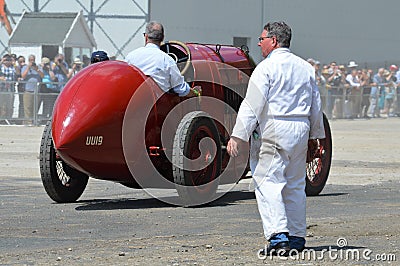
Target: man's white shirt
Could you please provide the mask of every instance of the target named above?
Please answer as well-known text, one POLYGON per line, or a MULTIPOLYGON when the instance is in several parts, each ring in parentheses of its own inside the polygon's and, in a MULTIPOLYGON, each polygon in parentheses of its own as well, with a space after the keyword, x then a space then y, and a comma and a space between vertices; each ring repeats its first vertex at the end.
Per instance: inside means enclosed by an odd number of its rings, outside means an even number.
POLYGON ((152 77, 162 90, 167 92, 171 89, 180 96, 186 96, 190 91, 190 87, 185 81, 178 68, 175 61, 168 55, 159 49, 157 45, 149 43, 144 47, 139 48, 131 52, 126 56, 125 61, 137 67, 146 75, 152 77))

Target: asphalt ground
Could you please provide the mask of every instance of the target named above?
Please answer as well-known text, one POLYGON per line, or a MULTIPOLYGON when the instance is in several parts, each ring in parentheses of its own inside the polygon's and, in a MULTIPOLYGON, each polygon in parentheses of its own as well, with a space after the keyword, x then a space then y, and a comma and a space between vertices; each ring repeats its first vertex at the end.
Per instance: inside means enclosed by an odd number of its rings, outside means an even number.
MULTIPOLYGON (((43 127, 0 126, 0 265, 262 265, 266 264, 287 265, 398 265, 400 242, 400 159, 399 118, 365 120, 331 120, 333 139, 333 161, 328 183, 321 195, 307 198, 307 221, 308 225, 307 252, 296 254, 286 259, 277 257, 259 258, 257 251, 265 245, 254 193, 249 190, 249 180, 242 181, 229 193, 205 207, 187 208, 172 206, 151 197, 145 191, 130 189, 115 183, 91 179, 83 195, 78 202, 70 204, 55 204, 48 197, 41 184, 38 161, 40 142, 43 127)), ((176 191, 165 190, 164 197, 177 197, 176 191)))

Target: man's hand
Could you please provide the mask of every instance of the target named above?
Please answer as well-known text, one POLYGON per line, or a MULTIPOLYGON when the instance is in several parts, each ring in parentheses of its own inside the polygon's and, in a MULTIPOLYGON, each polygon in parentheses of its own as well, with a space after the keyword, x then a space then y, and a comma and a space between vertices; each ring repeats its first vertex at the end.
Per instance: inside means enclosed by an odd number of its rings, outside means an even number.
POLYGON ((196 86, 192 88, 191 87, 189 94, 185 97, 200 97, 202 95, 202 91, 201 86, 196 86))
POLYGON ((228 154, 232 157, 237 157, 239 154, 239 147, 244 141, 241 140, 235 137, 231 137, 229 141, 228 140, 227 149, 228 154))

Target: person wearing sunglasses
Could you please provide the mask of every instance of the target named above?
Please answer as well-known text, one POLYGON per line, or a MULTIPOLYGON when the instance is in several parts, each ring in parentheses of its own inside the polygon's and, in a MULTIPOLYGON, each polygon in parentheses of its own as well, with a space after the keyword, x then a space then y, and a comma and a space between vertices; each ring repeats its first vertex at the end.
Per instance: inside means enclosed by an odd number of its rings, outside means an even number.
POLYGON ((307 148, 312 147, 318 147, 317 139, 325 137, 319 90, 316 84, 314 68, 305 60, 293 54, 289 49, 292 34, 291 29, 285 22, 271 22, 266 24, 259 38, 259 46, 264 59, 256 68, 252 74, 248 86, 246 95, 240 107, 235 125, 230 139, 227 145, 227 150, 230 156, 237 157, 245 144, 251 139, 250 166, 252 173, 258 207, 262 222, 265 237, 269 244, 266 248, 260 250, 258 255, 281 255, 288 256, 291 250, 303 251, 305 245, 306 227, 306 196, 305 192, 306 164, 307 148))

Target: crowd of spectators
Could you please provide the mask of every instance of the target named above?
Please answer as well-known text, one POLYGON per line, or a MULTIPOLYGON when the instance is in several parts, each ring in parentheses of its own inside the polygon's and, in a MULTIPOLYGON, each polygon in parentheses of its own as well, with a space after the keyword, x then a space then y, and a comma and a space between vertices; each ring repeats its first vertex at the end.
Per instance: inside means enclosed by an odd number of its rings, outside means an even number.
MULTIPOLYGON (((23 56, 18 56, 14 54, 4 54, 1 59, 0 78, 0 123, 11 123, 8 121, 14 121, 29 125, 33 125, 35 113, 42 107, 41 114, 41 119, 44 121, 48 120, 51 116, 55 100, 67 81, 82 69, 90 64, 91 60, 87 55, 83 55, 82 60, 77 56, 70 65, 67 63, 63 54, 58 54, 52 59, 45 57, 41 58, 40 63, 38 63, 35 55, 29 55, 27 59, 23 56), (19 105, 14 109, 15 96, 17 92, 19 105), (17 120, 12 114, 18 113, 17 120)), ((98 55, 95 51, 92 55, 98 55)))
POLYGON ((335 62, 323 65, 315 59, 310 58, 307 60, 315 69, 316 79, 320 90, 324 111, 328 118, 347 118, 349 119, 362 118, 368 119, 381 117, 400 116, 400 76, 400 72, 398 66, 393 64, 388 69, 380 68, 375 72, 371 69, 360 68, 354 60, 345 65, 339 65, 335 62))

